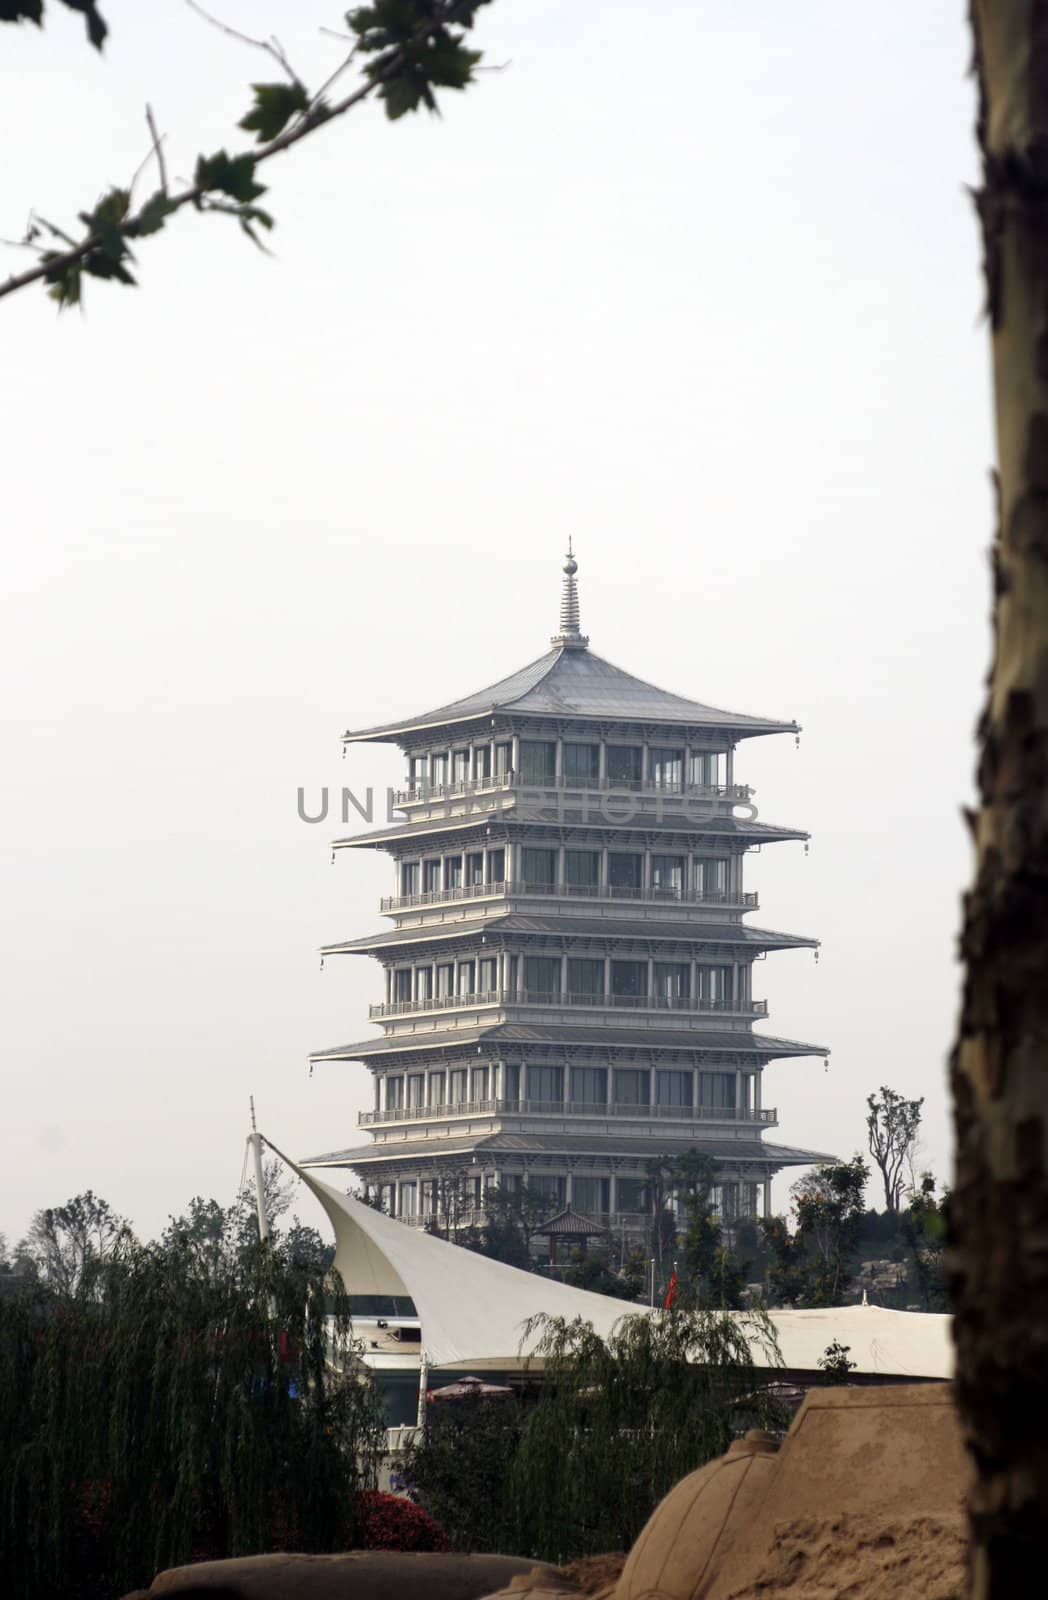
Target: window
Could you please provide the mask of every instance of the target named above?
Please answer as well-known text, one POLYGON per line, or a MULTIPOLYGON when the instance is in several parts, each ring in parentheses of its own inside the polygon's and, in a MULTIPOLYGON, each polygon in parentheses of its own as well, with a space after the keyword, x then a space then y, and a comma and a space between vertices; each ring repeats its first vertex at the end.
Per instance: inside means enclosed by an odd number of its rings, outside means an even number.
POLYGON ((441 886, 441 863, 439 859, 432 859, 423 862, 423 891, 429 894, 439 893, 441 886))
POLYGON ((403 1095, 404 1081, 402 1076, 386 1078, 386 1110, 393 1110, 400 1109, 403 1104, 403 1095))
POLYGON ((407 1077, 407 1104, 409 1108, 421 1107, 423 1103, 423 1094, 425 1079, 423 1075, 413 1075, 407 1077))
POLYGON ((733 1111, 735 1106, 735 1075, 730 1073, 711 1073, 701 1072, 699 1081, 700 1106, 707 1109, 733 1111))
POLYGON ((454 971, 454 966, 450 964, 441 964, 436 969, 436 991, 438 997, 444 998, 452 994, 454 971))
POLYGON ((597 1216, 607 1213, 610 1209, 609 1200, 610 1181, 606 1178, 596 1177, 583 1177, 574 1175, 572 1187, 572 1204, 575 1209, 586 1215, 597 1216))
POLYGON ((433 968, 428 966, 416 969, 416 999, 421 1002, 430 1000, 433 996, 433 968))
POLYGON ((412 999, 413 977, 412 968, 397 969, 394 973, 393 997, 396 1002, 407 1002, 412 999))
POLYGON ((617 1208, 620 1212, 635 1214, 645 1212, 647 1208, 647 1197, 645 1179, 619 1177, 616 1184, 617 1196, 616 1194, 617 1208))
POLYGON ((684 1000, 690 997, 690 967, 688 963, 654 963, 654 982, 656 995, 672 1001, 684 1000))
POLYGON ((653 854, 651 860, 651 887, 653 893, 664 897, 681 898, 684 882, 685 859, 683 856, 659 855, 653 854))
POLYGON ((473 770, 475 779, 487 779, 491 772, 491 749, 489 745, 474 747, 473 756, 473 770))
POLYGON ((611 961, 611 995, 620 999, 641 998, 646 997, 647 985, 647 963, 639 961, 611 961))
POLYGON ((466 750, 454 750, 452 754, 452 783, 463 783, 469 778, 469 764, 470 752, 466 750))
POLYGON ((424 756, 414 756, 409 759, 409 787, 413 790, 421 788, 426 782, 428 774, 428 758, 424 756))
POLYGON ((457 992, 459 996, 471 995, 475 992, 474 983, 475 965, 473 961, 462 961, 458 967, 457 992))
POLYGON ((657 1105, 668 1107, 692 1107, 692 1076, 691 1072, 667 1071, 658 1071, 656 1075, 657 1105))
POLYGON ((607 1071, 602 1068, 571 1068, 570 1097, 573 1103, 581 1105, 606 1106, 607 1094, 607 1071))
POLYGON ((420 873, 420 866, 418 862, 402 863, 400 869, 400 895, 412 895, 417 893, 419 889, 420 873))
POLYGON ((448 757, 445 752, 431 755, 430 764, 430 781, 435 786, 442 786, 447 784, 448 778, 448 757))
POLYGON ((477 853, 471 853, 466 856, 466 881, 468 885, 475 886, 483 884, 484 878, 484 859, 482 851, 477 853))
POLYGON ((404 1217, 413 1217, 417 1215, 417 1185, 415 1181, 402 1181, 400 1185, 400 1214, 404 1217))
POLYGON ((460 1106, 466 1103, 468 1088, 468 1072, 464 1068, 450 1072, 449 1077, 450 1090, 449 1103, 455 1106, 460 1106))
POLYGON ((479 991, 483 993, 491 993, 497 989, 497 960, 493 958, 484 958, 479 963, 479 991))
POLYGON ((444 859, 444 883, 445 891, 462 887, 463 877, 463 864, 461 856, 449 856, 444 859))
POLYGON ((723 787, 725 780, 725 758, 722 752, 696 752, 691 753, 689 760, 689 783, 698 786, 708 786, 723 787))
POLYGON ((488 1068, 485 1067, 471 1069, 471 1079, 470 1096, 471 1102, 475 1104, 485 1100, 488 1093, 488 1068))
POLYGON ((600 749, 598 745, 571 743, 565 742, 562 747, 562 771, 565 784, 576 786, 581 785, 594 784, 598 781, 600 749))
POLYGON ((731 966, 699 966, 696 970, 699 999, 724 1005, 731 1000, 733 987, 732 981, 733 975, 731 966))
POLYGON ((503 1094, 505 1099, 511 1103, 516 1103, 520 1100, 521 1077, 521 1069, 518 1064, 503 1064, 503 1094))
POLYGON ((683 783, 684 750, 652 748, 649 752, 649 760, 650 778, 653 785, 666 788, 681 788, 683 783))
POLYGON ((729 884, 730 863, 727 858, 697 862, 697 876, 698 886, 706 897, 726 898, 729 884))
POLYGON ((606 758, 608 783, 612 786, 616 784, 631 786, 639 784, 642 778, 642 760, 643 752, 641 747, 635 747, 608 745, 606 758))
POLYGON ((554 742, 526 740, 520 740, 520 767, 522 782, 529 785, 544 785, 553 783, 555 776, 555 761, 556 747, 554 742))
POLYGON ((558 1067, 544 1067, 528 1066, 527 1071, 527 1099, 534 1102, 545 1103, 563 1103, 563 1069, 558 1067))
POLYGON ((629 854, 618 852, 610 852, 608 859, 609 883, 612 894, 629 896, 638 894, 642 885, 643 857, 639 854, 629 854))
POLYGON ((487 883, 492 884, 503 883, 505 876, 505 849, 488 850, 487 861, 487 883))
POLYGON ((617 1069, 614 1074, 614 1086, 613 1091, 615 1103, 622 1105, 648 1106, 649 1099, 650 1079, 648 1071, 632 1069, 617 1069))
POLYGON ((428 1102, 431 1107, 443 1105, 445 1095, 445 1075, 443 1071, 430 1072, 428 1083, 428 1102))
POLYGON ((495 773, 500 776, 505 776, 511 770, 512 746, 508 742, 495 745, 495 773))
POLYGON ((557 850, 547 848, 523 847, 521 853, 521 872, 526 885, 532 887, 544 887, 553 885, 556 880, 557 850))
POLYGON ((565 850, 565 881, 567 885, 584 888, 595 888, 599 885, 601 857, 599 851, 565 850))
POLYGON ((524 988, 530 995, 559 995, 561 987, 561 962, 559 957, 530 957, 524 957, 524 988))
POLYGON ((570 995, 602 997, 604 988, 604 960, 573 958, 569 958, 567 964, 567 990, 570 995))
POLYGON ((532 1194, 542 1197, 549 1206, 551 1212, 556 1208, 562 1208, 564 1204, 565 1180, 562 1176, 529 1173, 527 1177, 528 1187, 532 1194))

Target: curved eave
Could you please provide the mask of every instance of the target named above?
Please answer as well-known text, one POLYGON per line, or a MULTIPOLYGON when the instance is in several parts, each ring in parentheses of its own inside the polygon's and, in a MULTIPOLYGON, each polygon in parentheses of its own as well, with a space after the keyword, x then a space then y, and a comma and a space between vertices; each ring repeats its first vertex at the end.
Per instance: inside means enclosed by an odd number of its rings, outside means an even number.
POLYGON ((755 1061, 810 1057, 825 1058, 830 1054, 828 1048, 806 1042, 742 1032, 732 1033, 709 1030, 659 1032, 642 1027, 621 1029, 567 1025, 494 1023, 486 1027, 433 1030, 412 1034, 393 1034, 318 1051, 308 1057, 311 1065, 335 1062, 365 1062, 374 1058, 436 1050, 458 1049, 488 1045, 492 1050, 504 1046, 582 1046, 607 1050, 686 1051, 719 1055, 732 1054, 751 1056, 755 1061))
POLYGON ((550 832, 580 830, 635 834, 743 839, 753 844, 788 841, 807 842, 811 837, 807 831, 790 827, 748 822, 730 817, 716 817, 700 823, 686 817, 658 820, 653 817, 639 821, 548 819, 492 809, 474 817, 453 817, 437 823, 404 824, 390 829, 381 829, 330 841, 330 849, 378 848, 432 838, 436 840, 458 833, 486 832, 493 824, 519 828, 532 835, 545 830, 550 832))
POLYGON ((813 938, 734 924, 693 924, 645 926, 643 922, 591 921, 587 919, 537 919, 509 914, 495 918, 449 923, 422 924, 406 929, 396 929, 320 947, 320 956, 406 952, 426 943, 470 939, 495 933, 586 940, 610 938, 626 942, 648 941, 672 944, 733 945, 756 952, 806 948, 819 949, 820 942, 813 938))

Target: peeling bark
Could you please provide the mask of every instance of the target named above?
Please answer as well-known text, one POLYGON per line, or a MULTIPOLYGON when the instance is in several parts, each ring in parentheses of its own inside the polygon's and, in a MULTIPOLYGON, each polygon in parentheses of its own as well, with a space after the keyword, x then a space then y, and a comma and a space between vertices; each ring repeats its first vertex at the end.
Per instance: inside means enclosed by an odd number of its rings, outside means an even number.
POLYGON ((965 901, 962 943, 965 977, 958 1037, 951 1061, 957 1153, 948 1266, 958 1357, 958 1397, 978 1477, 970 1506, 975 1600, 998 1600, 1027 1592, 1048 1564, 1048 1184, 1045 1143, 1048 1126, 1048 0, 971 0, 984 183, 976 200, 983 233, 988 307, 991 325, 998 466, 998 526, 994 550, 994 650, 987 701, 980 725, 979 810, 971 820, 976 852, 975 882, 965 901))

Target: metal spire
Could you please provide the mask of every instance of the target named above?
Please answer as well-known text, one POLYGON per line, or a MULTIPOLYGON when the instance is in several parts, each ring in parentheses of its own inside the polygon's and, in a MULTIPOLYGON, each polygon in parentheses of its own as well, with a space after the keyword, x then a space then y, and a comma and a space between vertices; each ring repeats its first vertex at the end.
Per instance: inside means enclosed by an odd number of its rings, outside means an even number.
POLYGON ((555 647, 578 649, 585 649, 590 641, 580 633, 580 612, 576 576, 578 566, 573 554, 572 542, 569 536, 569 547, 563 570, 564 574, 560 607, 560 631, 552 637, 551 644, 555 647))

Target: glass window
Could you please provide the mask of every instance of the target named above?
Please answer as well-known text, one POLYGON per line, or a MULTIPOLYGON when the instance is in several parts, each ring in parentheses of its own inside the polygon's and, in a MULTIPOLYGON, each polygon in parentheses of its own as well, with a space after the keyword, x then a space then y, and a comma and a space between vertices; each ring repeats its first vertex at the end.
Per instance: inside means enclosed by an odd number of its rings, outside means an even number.
POLYGON ((645 1179, 619 1177, 616 1184, 617 1196, 617 1209, 621 1212, 637 1214, 647 1211, 648 1202, 645 1179))
POLYGON ((557 850, 531 847, 523 847, 521 853, 521 872, 526 885, 537 887, 551 886, 556 882, 557 859, 557 850))
POLYGON ((505 876, 505 849, 488 850, 487 861, 487 883, 492 884, 503 883, 505 876))
POLYGON ((618 784, 628 786, 640 783, 642 776, 642 747, 634 747, 610 745, 607 748, 607 778, 610 785, 618 784))
POLYGON ((565 1191, 565 1180, 562 1176, 528 1173, 527 1178, 528 1187, 532 1194, 543 1196, 549 1205, 551 1212, 557 1207, 563 1208, 565 1191))
POLYGON ((441 863, 439 859, 432 859, 423 862, 423 891, 430 894, 439 893, 441 886, 441 863))
POLYGON ((656 995, 669 1000, 682 1000, 690 997, 690 967, 688 963, 658 963, 654 963, 654 982, 656 995))
POLYGON ((447 890, 461 887, 463 879, 463 864, 461 856, 449 856, 444 859, 444 888, 447 890))
POLYGON ((725 758, 723 753, 713 752, 696 752, 691 753, 689 760, 689 781, 692 785, 723 787, 725 780, 725 758))
POLYGON ((604 960, 573 958, 569 958, 567 964, 567 989, 569 994, 581 996, 603 996, 604 984, 604 960))
POLYGON ((563 1069, 559 1067, 545 1066, 527 1066, 527 1099, 534 1102, 547 1103, 563 1103, 563 1069))
POLYGON ((565 850, 565 883, 574 887, 596 888, 599 884, 601 857, 599 851, 565 850))
POLYGON ((571 1068, 570 1097, 573 1103, 581 1105, 606 1106, 607 1097, 607 1071, 602 1068, 571 1068))
POLYGON ((681 788, 683 780, 684 751, 679 749, 651 748, 649 752, 649 762, 650 778, 653 785, 661 787, 681 788))
POLYGON ((638 961, 611 961, 611 992, 613 996, 623 998, 640 998, 646 996, 647 984, 647 963, 638 961))
POLYGON ((446 753, 438 753, 432 755, 430 759, 430 781, 434 786, 446 785, 448 778, 448 757, 446 753))
POLYGON ((559 995, 561 986, 561 963, 559 957, 530 957, 524 957, 524 988, 530 995, 559 995))
POLYGON ((640 854, 628 854, 620 852, 610 852, 608 859, 609 885, 613 894, 630 896, 639 893, 642 880, 643 858, 640 854))
POLYGON ((400 1185, 400 1214, 405 1217, 413 1217, 417 1215, 417 1185, 415 1181, 402 1181, 400 1185))
POLYGON ((491 993, 497 989, 497 962, 495 958, 484 958, 479 963, 479 990, 483 993, 491 993))
POLYGON ((728 891, 730 863, 728 859, 702 860, 697 865, 698 885, 705 897, 724 898, 728 891))
POLYGON ((457 783, 467 781, 469 774, 469 764, 470 752, 466 750, 454 750, 452 754, 452 782, 457 783))
POLYGON ((416 1075, 412 1074, 407 1077, 407 1104, 409 1108, 420 1107, 423 1103, 423 1094, 425 1079, 423 1075, 416 1075))
POLYGON ((449 1100, 452 1105, 459 1106, 466 1103, 468 1088, 468 1071, 464 1069, 451 1071, 449 1075, 449 1083, 450 1087, 449 1100))
POLYGON ((555 759, 556 747, 554 742, 546 741, 520 740, 520 763, 521 779, 524 784, 537 785, 552 784, 555 776, 555 759))
POLYGON ((471 1069, 471 1076, 470 1099, 475 1104, 487 1098, 488 1067, 483 1067, 471 1069))
POLYGON ((691 1072, 667 1071, 658 1071, 656 1075, 657 1102, 658 1106, 676 1107, 690 1107, 692 1103, 692 1076, 691 1072))
POLYGON ((433 971, 432 967, 427 966, 416 969, 416 998, 420 1001, 427 1001, 433 997, 433 971))
MULTIPOLYGON (((517 1064, 506 1063, 503 1067, 503 1093, 506 1100, 511 1103, 516 1103, 520 1100, 521 1078, 521 1067, 517 1064)), ((504 1184, 508 1180, 504 1179, 504 1184)))
POLYGON ((438 997, 446 997, 452 993, 454 971, 454 967, 451 963, 438 965, 436 970, 437 990, 438 997))
POLYGON ((710 1109, 735 1110, 735 1075, 730 1073, 713 1073, 701 1072, 699 1080, 700 1106, 710 1109))
POLYGON ((428 770, 428 756, 414 756, 409 758, 409 788, 416 789, 421 787, 427 782, 428 770))
POLYGON ((445 1088, 445 1075, 443 1071, 436 1071, 429 1074, 428 1085, 428 1103, 432 1107, 444 1104, 445 1088))
POLYGON ((614 1102, 621 1105, 648 1106, 649 1101, 650 1079, 648 1071, 632 1069, 617 1069, 614 1074, 614 1102))
POLYGON ((411 895, 417 893, 419 889, 420 873, 420 864, 417 862, 401 863, 400 872, 400 895, 411 895))
POLYGON ((712 1002, 725 1003, 732 998, 732 968, 728 966, 709 966, 699 965, 696 970, 699 998, 712 1002))
POLYGON ((599 774, 599 745, 572 743, 565 742, 562 747, 562 770, 564 782, 568 784, 589 784, 597 782, 599 774))
POLYGON ((495 745, 495 771, 497 775, 504 776, 510 771, 512 754, 512 746, 508 742, 495 745))
POLYGON ((404 1081, 402 1076, 386 1078, 386 1110, 400 1109, 403 1104, 403 1097, 404 1081))
POLYGON ((394 973, 394 987, 393 992, 394 1000, 398 1002, 406 1002, 412 1000, 413 978, 412 968, 397 969, 394 973))
POLYGON ((467 854, 466 859, 466 881, 469 886, 483 885, 484 877, 484 858, 482 852, 467 854))
POLYGON ((684 856, 653 854, 651 860, 651 886, 653 893, 678 899, 681 898, 684 882, 685 860, 684 856))
POLYGON ((457 991, 460 996, 468 995, 474 993, 474 979, 475 967, 473 961, 463 961, 458 964, 458 986, 457 991))
POLYGON ((585 1215, 598 1217, 609 1212, 609 1197, 610 1183, 607 1178, 595 1177, 582 1177, 575 1174, 572 1185, 572 1204, 574 1208, 585 1215))
POLYGON ((474 747, 473 756, 473 771, 475 779, 485 779, 489 777, 491 772, 491 749, 489 745, 474 747))

